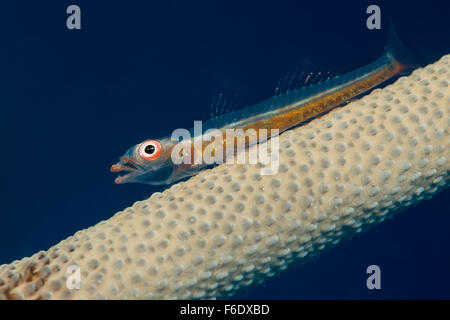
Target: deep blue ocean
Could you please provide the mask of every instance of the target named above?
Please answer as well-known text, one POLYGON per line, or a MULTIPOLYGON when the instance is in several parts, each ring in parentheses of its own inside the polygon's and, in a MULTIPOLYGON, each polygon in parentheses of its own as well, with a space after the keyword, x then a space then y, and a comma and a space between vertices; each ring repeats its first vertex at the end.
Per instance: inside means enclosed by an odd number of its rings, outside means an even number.
MULTIPOLYGON (((19 1, 3 1, 0 10, 0 119, 1 123, 0 264, 10 262, 49 248, 79 230, 93 225, 135 202, 145 198, 164 187, 135 184, 115 185, 109 167, 131 146, 146 139, 166 136, 176 128, 192 128, 194 120, 208 120, 213 92, 218 89, 239 88, 248 93, 250 102, 257 102, 273 95, 277 81, 300 63, 311 65, 312 69, 342 73, 370 63, 382 54, 390 21, 394 24, 401 39, 414 55, 427 64, 450 52, 450 6, 448 2, 374 1, 216 1, 212 0, 122 1, 19 1), (68 30, 66 8, 73 3, 81 8, 81 30, 68 30), (381 30, 368 30, 366 8, 375 3, 381 8, 381 30)), ((239 293, 235 298, 256 299, 450 299, 450 189, 433 198, 405 211, 352 240, 343 244, 302 266, 292 268, 264 284, 239 293), (372 264, 380 265, 382 290, 368 290, 366 286, 366 267, 372 264)))

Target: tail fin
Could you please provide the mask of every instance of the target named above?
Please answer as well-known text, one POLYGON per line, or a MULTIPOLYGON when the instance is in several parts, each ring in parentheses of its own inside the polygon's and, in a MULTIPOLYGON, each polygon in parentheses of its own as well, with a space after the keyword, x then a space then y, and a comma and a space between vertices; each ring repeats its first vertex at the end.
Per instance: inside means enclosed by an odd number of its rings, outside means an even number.
POLYGON ((399 38, 393 24, 391 24, 389 29, 388 34, 387 42, 385 48, 385 53, 392 61, 395 66, 399 68, 400 73, 405 73, 420 66, 416 59, 410 55, 404 45, 399 38))

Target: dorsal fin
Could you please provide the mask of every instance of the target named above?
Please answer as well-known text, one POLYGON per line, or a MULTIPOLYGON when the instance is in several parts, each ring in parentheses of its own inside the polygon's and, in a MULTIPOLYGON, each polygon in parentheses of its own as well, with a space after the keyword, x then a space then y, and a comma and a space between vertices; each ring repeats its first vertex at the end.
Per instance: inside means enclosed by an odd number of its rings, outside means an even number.
POLYGON ((212 96, 210 118, 215 118, 230 112, 236 110, 247 107, 248 105, 248 95, 240 88, 236 88, 238 89, 215 90, 212 96))
POLYGON ((310 62, 303 62, 293 66, 284 77, 281 77, 276 86, 275 91, 275 95, 281 95, 300 88, 305 87, 319 83, 330 79, 334 76, 331 71, 324 72, 322 71, 306 71, 311 69, 310 62))

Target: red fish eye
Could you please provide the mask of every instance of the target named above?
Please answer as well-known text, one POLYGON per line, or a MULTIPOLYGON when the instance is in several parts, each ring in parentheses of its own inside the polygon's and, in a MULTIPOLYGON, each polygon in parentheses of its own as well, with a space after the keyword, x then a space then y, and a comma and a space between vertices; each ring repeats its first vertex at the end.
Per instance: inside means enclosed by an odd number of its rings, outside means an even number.
POLYGON ((154 140, 148 140, 144 142, 139 146, 139 154, 143 159, 150 160, 154 160, 158 158, 162 151, 162 147, 160 143, 158 141, 154 140))

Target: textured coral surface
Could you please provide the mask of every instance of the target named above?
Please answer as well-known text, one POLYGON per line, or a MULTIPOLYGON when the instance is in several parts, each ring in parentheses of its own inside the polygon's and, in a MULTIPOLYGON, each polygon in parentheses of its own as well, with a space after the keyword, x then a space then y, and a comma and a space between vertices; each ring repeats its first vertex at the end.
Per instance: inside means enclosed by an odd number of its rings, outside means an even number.
POLYGON ((381 221, 402 209, 443 189, 449 181, 450 157, 450 54, 383 89, 378 89, 361 99, 280 136, 280 165, 278 174, 262 176, 259 165, 221 165, 141 201, 90 228, 81 231, 45 251, 0 267, 0 299, 156 299, 179 298, 218 298, 233 294, 238 289, 272 276, 295 262, 302 262, 381 221), (81 290, 71 290, 66 287, 67 267, 75 263, 81 269, 81 290))

